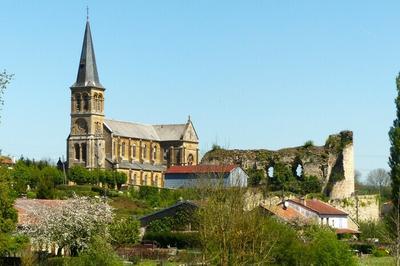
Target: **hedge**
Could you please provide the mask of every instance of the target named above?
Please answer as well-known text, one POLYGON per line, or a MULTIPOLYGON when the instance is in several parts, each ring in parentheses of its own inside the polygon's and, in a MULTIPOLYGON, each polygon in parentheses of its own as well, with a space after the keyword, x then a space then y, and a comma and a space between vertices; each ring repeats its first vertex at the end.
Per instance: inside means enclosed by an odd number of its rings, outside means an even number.
POLYGON ((146 232, 142 240, 150 240, 155 241, 160 244, 161 247, 166 248, 169 246, 172 247, 176 247, 180 249, 192 248, 196 248, 200 247, 200 241, 198 232, 146 232))

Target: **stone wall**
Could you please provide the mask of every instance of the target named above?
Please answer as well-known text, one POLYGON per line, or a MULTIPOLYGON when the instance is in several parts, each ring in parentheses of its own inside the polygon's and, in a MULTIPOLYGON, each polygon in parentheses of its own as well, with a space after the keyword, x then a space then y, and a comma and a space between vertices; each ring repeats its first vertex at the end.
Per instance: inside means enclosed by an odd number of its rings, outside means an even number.
POLYGON ((379 220, 379 213, 380 215, 379 206, 379 195, 361 195, 357 197, 352 197, 340 200, 330 200, 329 204, 348 213, 351 218, 355 221, 375 221, 379 220))
POLYGON ((343 131, 338 134, 330 135, 327 140, 324 146, 305 145, 300 147, 289 148, 273 151, 264 149, 254 150, 229 150, 217 148, 210 151, 205 154, 201 162, 203 164, 235 164, 240 166, 245 169, 253 168, 264 170, 267 177, 270 168, 273 168, 275 164, 279 163, 290 167, 296 176, 296 170, 300 165, 302 169, 302 174, 306 176, 316 176, 323 184, 323 192, 332 199, 341 199, 350 197, 354 192, 354 163, 353 140, 353 133, 350 131, 343 131))

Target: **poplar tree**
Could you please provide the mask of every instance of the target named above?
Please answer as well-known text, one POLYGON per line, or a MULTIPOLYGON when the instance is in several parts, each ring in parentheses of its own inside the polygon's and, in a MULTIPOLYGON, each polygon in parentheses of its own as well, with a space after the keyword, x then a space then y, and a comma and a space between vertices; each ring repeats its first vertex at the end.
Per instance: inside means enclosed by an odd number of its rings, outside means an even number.
POLYGON ((396 205, 398 201, 400 184, 400 74, 396 77, 397 96, 395 100, 396 108, 396 118, 393 123, 393 126, 390 128, 389 135, 391 145, 390 152, 389 165, 391 169, 390 173, 392 188, 392 202, 396 205))

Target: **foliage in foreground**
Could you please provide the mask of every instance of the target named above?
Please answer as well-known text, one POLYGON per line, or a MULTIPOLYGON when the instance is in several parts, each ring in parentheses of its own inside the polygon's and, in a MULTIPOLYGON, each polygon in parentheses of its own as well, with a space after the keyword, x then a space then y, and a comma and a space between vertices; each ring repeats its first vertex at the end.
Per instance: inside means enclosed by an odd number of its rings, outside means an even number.
POLYGON ((214 188, 211 196, 207 198, 207 204, 199 210, 199 222, 200 226, 199 233, 202 252, 206 263, 214 265, 267 265, 271 264, 282 265, 354 265, 355 263, 347 245, 336 238, 336 234, 328 228, 314 227, 307 227, 297 231, 291 227, 263 214, 257 209, 250 211, 245 211, 247 208, 244 197, 244 190, 237 188, 230 189, 214 188))

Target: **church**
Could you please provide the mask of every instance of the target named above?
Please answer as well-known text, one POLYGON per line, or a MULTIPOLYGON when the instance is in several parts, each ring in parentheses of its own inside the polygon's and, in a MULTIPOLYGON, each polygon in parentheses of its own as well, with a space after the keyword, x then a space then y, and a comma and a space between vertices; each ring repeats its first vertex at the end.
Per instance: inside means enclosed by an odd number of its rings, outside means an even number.
POLYGON ((68 167, 79 165, 89 169, 113 169, 127 174, 128 185, 137 185, 164 187, 164 173, 168 167, 176 165, 197 165, 199 160, 199 141, 196 131, 190 118, 183 124, 152 125, 106 119, 104 110, 105 90, 99 79, 89 21, 87 19, 76 82, 71 87, 71 120, 70 133, 67 139, 67 161, 68 167))

